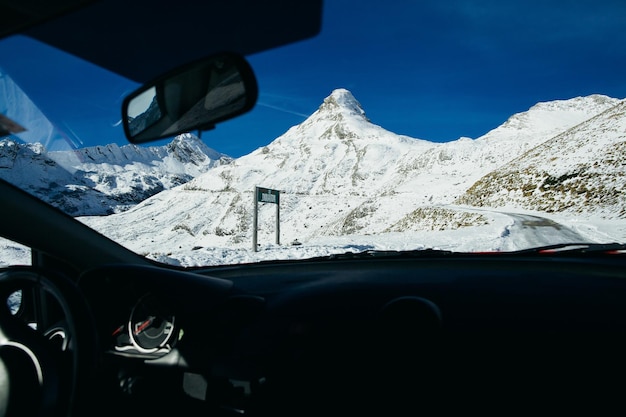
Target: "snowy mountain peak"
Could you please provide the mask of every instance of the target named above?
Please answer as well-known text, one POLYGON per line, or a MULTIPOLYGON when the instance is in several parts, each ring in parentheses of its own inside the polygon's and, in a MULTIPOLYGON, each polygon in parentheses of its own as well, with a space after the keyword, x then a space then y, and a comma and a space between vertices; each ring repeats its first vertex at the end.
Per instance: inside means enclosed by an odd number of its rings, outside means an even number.
POLYGON ((361 106, 361 105, 355 98, 350 91, 342 88, 333 91, 329 96, 325 98, 323 103, 318 110, 318 113, 330 113, 334 114, 340 112, 346 112, 351 115, 361 116, 366 119, 365 112, 361 106))
POLYGON ((176 159, 181 162, 189 162, 195 165, 209 164, 225 156, 210 148, 198 137, 190 133, 186 133, 176 136, 167 146, 168 153, 169 153, 176 159))

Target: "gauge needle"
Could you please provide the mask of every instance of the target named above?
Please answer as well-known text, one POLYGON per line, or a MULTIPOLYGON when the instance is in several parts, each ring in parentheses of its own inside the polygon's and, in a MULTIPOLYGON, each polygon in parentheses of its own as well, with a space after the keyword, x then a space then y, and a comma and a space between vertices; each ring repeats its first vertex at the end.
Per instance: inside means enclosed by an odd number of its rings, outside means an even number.
POLYGON ((140 323, 135 324, 135 329, 134 334, 137 335, 147 328, 154 320, 155 316, 150 316, 149 318, 144 321, 140 323))
POLYGON ((116 336, 116 335, 121 333, 124 329, 124 325, 120 325, 117 329, 116 328, 112 334, 112 336, 116 336))

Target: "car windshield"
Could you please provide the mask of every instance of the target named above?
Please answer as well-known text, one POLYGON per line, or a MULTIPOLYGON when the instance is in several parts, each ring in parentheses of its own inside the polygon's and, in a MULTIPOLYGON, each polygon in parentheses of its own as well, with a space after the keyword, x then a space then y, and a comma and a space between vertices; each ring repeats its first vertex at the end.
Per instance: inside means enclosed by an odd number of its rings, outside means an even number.
MULTIPOLYGON (((121 103, 139 84, 25 36, 15 35, 0 40, 0 177, 38 197, 135 252, 159 262, 186 267, 311 258, 349 252, 437 249, 459 252, 511 251, 564 243, 626 242, 626 100, 626 2, 603 0, 575 2, 566 6, 562 1, 457 1, 443 2, 367 2, 329 1, 324 5, 321 34, 311 39, 247 56, 259 83, 259 97, 254 110, 205 132, 193 131, 140 146, 128 144, 121 125, 121 103)), ((0 246, 6 260, 26 256, 19 246, 5 241, 0 246)))

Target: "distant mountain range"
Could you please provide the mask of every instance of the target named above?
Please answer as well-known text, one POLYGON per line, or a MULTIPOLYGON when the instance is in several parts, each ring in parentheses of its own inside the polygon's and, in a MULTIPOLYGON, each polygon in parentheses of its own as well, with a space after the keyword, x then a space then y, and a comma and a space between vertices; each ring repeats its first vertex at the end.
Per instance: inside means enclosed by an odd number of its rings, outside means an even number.
MULTIPOLYGON (((83 220, 113 238, 146 253, 166 245, 230 246, 250 244, 254 186, 259 186, 281 190, 281 232, 285 241, 354 234, 370 234, 423 230, 446 230, 483 224, 489 221, 477 208, 515 208, 549 212, 596 215, 614 219, 626 217, 625 183, 626 149, 626 102, 601 95, 539 103, 527 111, 511 116, 504 124, 477 139, 463 138, 447 143, 436 143, 394 134, 371 122, 359 102, 346 89, 338 89, 325 99, 316 112, 272 142, 236 160, 213 151, 192 135, 181 135, 166 147, 143 148, 112 145, 73 152, 47 152, 39 145, 21 145, 6 139, 0 142, 0 175, 77 216, 117 213, 111 216, 83 220), (38 181, 44 171, 52 185, 38 181)), ((273 239, 273 205, 261 207, 259 234, 267 241, 273 239)))
POLYGON ((47 202, 74 216, 113 214, 126 210, 158 192, 180 185, 218 165, 230 163, 233 159, 211 149, 191 133, 179 136, 165 146, 144 148, 133 145, 119 146, 115 144, 80 149, 73 151, 59 151, 49 152, 40 144, 22 144, 10 138, 0 139, 0 177, 15 184, 47 202))

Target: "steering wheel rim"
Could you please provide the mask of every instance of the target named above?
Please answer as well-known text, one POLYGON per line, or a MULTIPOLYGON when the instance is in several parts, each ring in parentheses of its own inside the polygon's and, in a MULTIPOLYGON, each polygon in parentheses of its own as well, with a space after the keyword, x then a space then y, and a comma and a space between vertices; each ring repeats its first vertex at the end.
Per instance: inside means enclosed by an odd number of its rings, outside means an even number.
MULTIPOLYGON (((10 388, 0 395, 0 417, 7 417, 31 415, 36 416, 70 416, 77 407, 80 394, 88 385, 87 380, 95 368, 97 355, 95 327, 91 313, 84 299, 75 284, 64 275, 29 267, 12 267, 0 269, 0 379, 0 385, 10 388), (16 291, 31 288, 39 290, 44 294, 50 295, 58 304, 63 318, 61 328, 64 332, 60 347, 52 338, 58 336, 58 322, 49 328, 33 329, 37 324, 30 326, 10 311, 7 301, 9 295, 16 291)), ((38 306, 44 311, 45 306, 38 306)))

